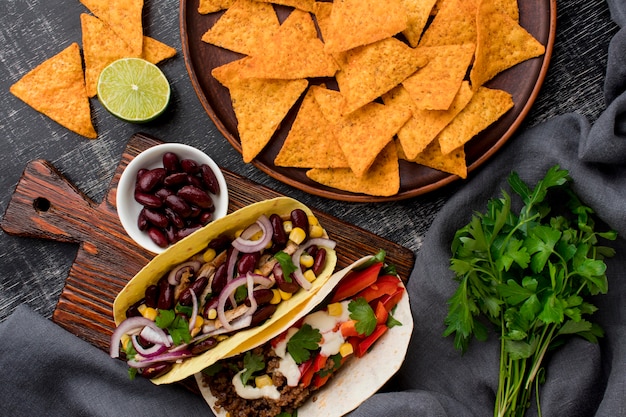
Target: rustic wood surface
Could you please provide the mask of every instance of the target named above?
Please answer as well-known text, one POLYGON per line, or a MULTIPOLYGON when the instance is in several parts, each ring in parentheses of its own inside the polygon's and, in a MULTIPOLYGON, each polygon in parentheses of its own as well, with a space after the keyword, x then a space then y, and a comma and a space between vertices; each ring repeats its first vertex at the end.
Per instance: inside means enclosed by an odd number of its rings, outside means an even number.
MULTIPOLYGON (((52 317, 53 321, 72 333, 107 351, 111 334, 114 328, 112 305, 117 294, 130 279, 152 258, 152 254, 139 246, 127 236, 119 220, 116 210, 116 191, 121 174, 130 161, 142 151, 163 142, 144 134, 135 134, 130 139, 107 191, 105 199, 98 206, 72 184, 49 162, 37 159, 28 164, 18 184, 0 225, 5 232, 13 235, 46 239, 65 242, 79 243, 79 248, 52 317)), ((362 229, 348 224, 323 212, 314 211, 332 238, 337 241, 338 267, 347 266, 364 255, 375 253, 381 248, 387 251, 387 260, 397 266, 398 274, 406 280, 411 271, 414 261, 414 252, 362 229)), ((225 170, 230 199, 228 212, 232 212, 255 202, 281 196, 276 192, 225 170)))
MULTIPOLYGON (((151 134, 163 141, 176 141, 195 146, 209 153, 222 168, 304 202, 308 205, 418 252, 439 209, 458 188, 472 186, 472 181, 460 182, 433 193, 399 202, 372 204, 338 202, 312 196, 278 182, 252 166, 243 164, 241 157, 219 132, 206 114, 193 89, 183 61, 179 27, 179 1, 146 1, 144 19, 145 33, 176 48, 178 55, 160 65, 172 84, 172 101, 166 113, 154 122, 139 126, 123 122, 108 114, 96 99, 92 100, 93 117, 100 137, 95 140, 88 140, 72 133, 29 107, 9 93, 9 87, 28 71, 74 42, 81 43, 80 14, 88 11, 78 0, 3 0, 0 4, 0 213, 5 213, 25 168, 32 160, 45 159, 83 193, 94 209, 104 201, 128 139, 139 131, 151 134)), ((604 0, 559 0, 557 6, 557 35, 550 68, 543 87, 521 130, 527 129, 554 116, 569 112, 579 112, 593 122, 604 108, 603 84, 609 40, 617 31, 604 0)), ((82 244, 72 238, 65 242, 37 238, 17 237, 0 231, 0 320, 7 318, 19 304, 26 304, 45 317, 52 317, 77 254, 82 244)))

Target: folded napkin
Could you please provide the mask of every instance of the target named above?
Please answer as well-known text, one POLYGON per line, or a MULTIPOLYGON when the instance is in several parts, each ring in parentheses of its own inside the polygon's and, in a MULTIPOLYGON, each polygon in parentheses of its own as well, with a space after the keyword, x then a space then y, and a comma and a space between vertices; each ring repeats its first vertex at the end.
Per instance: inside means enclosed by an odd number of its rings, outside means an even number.
MULTIPOLYGON (((574 189, 584 202, 594 208, 600 218, 621 235, 614 245, 618 254, 608 261, 609 293, 592 301, 601 309, 593 317, 604 329, 607 335, 596 345, 575 337, 548 358, 546 383, 541 387, 543 416, 626 416, 626 56, 626 3, 622 0, 608 0, 612 18, 623 28, 611 41, 605 88, 607 109, 592 126, 581 116, 574 114, 560 116, 516 136, 487 164, 472 176, 446 204, 433 223, 420 250, 408 285, 415 322, 415 328, 408 355, 402 369, 384 391, 372 396, 352 416, 492 416, 498 373, 499 342, 494 334, 487 342, 473 343, 463 357, 454 348, 452 338, 442 338, 447 310, 446 301, 456 288, 449 266, 451 240, 456 230, 466 224, 474 210, 484 211, 487 200, 499 195, 511 170, 515 170, 529 184, 535 184, 551 166, 558 164, 569 171, 574 181, 574 189)), ((72 335, 25 307, 20 307, 0 327, 0 415, 20 416, 207 416, 212 414, 201 398, 178 386, 156 386, 141 378, 129 382, 125 364, 72 335)), ((537 415, 533 405, 527 415, 537 415)))

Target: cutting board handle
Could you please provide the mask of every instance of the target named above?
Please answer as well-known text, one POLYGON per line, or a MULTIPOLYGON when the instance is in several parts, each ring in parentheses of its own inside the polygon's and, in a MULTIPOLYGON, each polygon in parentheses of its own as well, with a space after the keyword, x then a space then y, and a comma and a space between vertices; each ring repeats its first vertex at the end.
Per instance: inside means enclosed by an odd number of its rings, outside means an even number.
POLYGON ((92 223, 96 210, 95 203, 68 181, 52 164, 44 160, 34 160, 27 164, 13 195, 0 225, 7 234, 29 237, 43 238, 57 241, 78 243, 84 240, 85 234, 90 232, 83 225, 92 223))

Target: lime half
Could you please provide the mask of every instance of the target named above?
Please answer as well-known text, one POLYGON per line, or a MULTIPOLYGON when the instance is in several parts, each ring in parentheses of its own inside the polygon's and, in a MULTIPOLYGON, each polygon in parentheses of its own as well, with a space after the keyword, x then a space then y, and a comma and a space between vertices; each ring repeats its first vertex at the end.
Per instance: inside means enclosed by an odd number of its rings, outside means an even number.
POLYGON ((113 62, 103 69, 99 77, 97 88, 98 97, 103 106, 114 115, 126 121, 138 123, 150 121, 160 115, 167 108, 171 91, 169 83, 162 71, 155 65, 145 60, 138 58, 123 58, 113 62))

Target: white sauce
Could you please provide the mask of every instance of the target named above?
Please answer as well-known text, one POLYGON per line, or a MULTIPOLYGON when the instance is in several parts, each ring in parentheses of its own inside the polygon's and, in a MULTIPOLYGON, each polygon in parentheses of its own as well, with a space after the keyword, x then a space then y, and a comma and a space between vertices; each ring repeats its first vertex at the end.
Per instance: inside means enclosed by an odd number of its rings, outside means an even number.
POLYGON ((280 397, 280 393, 277 388, 273 385, 269 385, 259 388, 247 385, 244 385, 241 379, 241 375, 246 371, 246 368, 235 375, 232 380, 232 383, 238 395, 242 398, 250 400, 255 399, 263 398, 263 397, 272 399, 277 401, 280 397))

